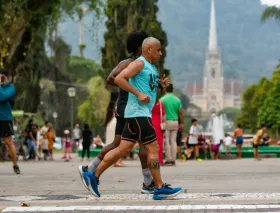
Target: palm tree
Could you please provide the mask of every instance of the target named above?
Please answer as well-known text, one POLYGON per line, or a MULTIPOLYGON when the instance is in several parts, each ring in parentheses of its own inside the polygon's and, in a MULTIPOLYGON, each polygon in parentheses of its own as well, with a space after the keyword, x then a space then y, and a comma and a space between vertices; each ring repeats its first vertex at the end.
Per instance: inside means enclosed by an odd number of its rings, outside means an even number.
POLYGON ((261 21, 263 22, 267 21, 267 20, 272 18, 276 20, 276 21, 280 23, 280 8, 278 8, 275 6, 269 6, 271 7, 267 7, 263 12, 261 17, 261 21))

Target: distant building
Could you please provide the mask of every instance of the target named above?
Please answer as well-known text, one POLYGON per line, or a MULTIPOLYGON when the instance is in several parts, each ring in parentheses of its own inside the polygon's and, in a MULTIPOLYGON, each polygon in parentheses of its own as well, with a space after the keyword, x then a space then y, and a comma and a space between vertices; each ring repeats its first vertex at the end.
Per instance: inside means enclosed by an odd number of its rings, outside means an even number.
MULTIPOLYGON (((201 109, 201 113, 208 115, 214 112, 217 112, 227 107, 231 107, 240 108, 241 104, 241 97, 243 90, 243 84, 241 81, 231 80, 225 80, 223 70, 221 59, 221 55, 220 51, 218 47, 216 27, 215 2, 212 0, 211 5, 211 16, 210 20, 209 41, 209 46, 206 53, 206 57, 204 75, 203 83, 201 82, 197 82, 187 83, 185 86, 185 92, 188 96, 190 98, 190 102, 197 106, 201 109)), ((192 109, 189 110, 192 112, 192 109)))

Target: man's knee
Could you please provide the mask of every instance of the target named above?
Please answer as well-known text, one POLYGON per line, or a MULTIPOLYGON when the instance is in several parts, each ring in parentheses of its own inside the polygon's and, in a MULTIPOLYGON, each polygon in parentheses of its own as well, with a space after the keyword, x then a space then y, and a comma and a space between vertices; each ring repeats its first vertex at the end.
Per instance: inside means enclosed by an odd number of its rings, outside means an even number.
POLYGON ((115 149, 117 149, 120 156, 122 157, 126 156, 131 152, 132 148, 130 147, 121 147, 119 146, 115 149))
POLYGON ((146 146, 147 149, 149 154, 157 154, 159 149, 159 145, 158 145, 157 141, 154 141, 154 142, 147 145, 146 146))
POLYGON ((147 155, 147 149, 143 146, 145 145, 140 145, 139 151, 139 155, 143 155, 143 156, 147 155))

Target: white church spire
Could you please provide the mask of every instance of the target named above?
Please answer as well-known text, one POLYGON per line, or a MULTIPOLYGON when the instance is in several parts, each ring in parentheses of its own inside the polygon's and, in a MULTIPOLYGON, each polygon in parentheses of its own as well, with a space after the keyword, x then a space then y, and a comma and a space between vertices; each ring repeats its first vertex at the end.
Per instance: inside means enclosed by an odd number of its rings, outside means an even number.
POLYGON ((210 23, 209 40, 209 51, 212 52, 217 52, 218 50, 217 35, 216 26, 216 22, 215 5, 215 0, 211 0, 211 12, 210 23))

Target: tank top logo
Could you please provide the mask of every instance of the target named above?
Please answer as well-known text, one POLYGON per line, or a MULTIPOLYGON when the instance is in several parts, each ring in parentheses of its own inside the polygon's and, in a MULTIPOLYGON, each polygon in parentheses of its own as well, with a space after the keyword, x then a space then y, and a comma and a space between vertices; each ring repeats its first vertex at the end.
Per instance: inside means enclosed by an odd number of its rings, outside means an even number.
POLYGON ((159 82, 159 75, 153 74, 148 75, 150 76, 150 80, 149 85, 151 90, 155 92, 157 91, 159 82))

